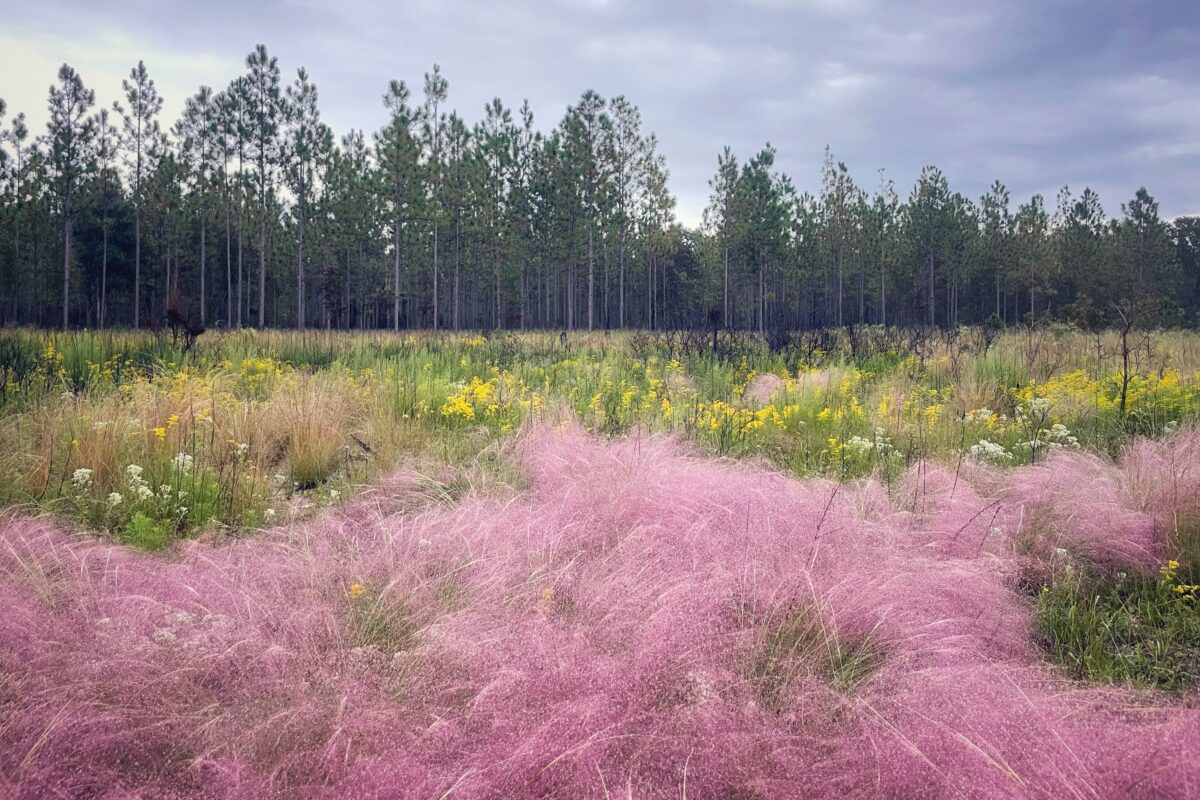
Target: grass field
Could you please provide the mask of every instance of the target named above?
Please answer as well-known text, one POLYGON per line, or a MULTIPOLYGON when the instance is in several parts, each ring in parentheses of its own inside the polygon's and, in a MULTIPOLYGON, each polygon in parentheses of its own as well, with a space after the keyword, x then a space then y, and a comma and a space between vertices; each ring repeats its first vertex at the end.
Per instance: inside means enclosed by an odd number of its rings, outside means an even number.
POLYGON ((236 332, 204 334, 192 349, 152 333, 0 331, 0 581, 0 788, 16 796, 643 797, 1185 797, 1200 793, 1200 600, 1200 335, 1188 332, 1092 335, 1066 328, 938 333, 869 329, 797 335, 773 348, 751 338, 636 333, 386 334, 236 332))

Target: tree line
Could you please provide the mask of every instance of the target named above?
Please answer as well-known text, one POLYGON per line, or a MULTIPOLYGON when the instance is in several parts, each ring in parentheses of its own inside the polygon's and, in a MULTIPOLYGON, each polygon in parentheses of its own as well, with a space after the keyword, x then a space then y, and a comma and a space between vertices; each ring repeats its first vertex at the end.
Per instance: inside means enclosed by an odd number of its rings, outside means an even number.
POLYGON ((1051 210, 1039 194, 1016 206, 999 180, 976 202, 953 190, 937 167, 925 167, 906 200, 888 179, 869 192, 826 150, 820 190, 802 193, 777 168, 770 144, 743 162, 727 147, 719 156, 702 227, 692 231, 676 221, 665 161, 633 102, 586 91, 549 133, 537 130, 528 101, 514 111, 495 98, 472 125, 448 107, 449 83, 437 65, 425 74, 420 98, 402 80, 391 80, 382 97, 379 130, 336 136, 321 116, 318 88, 303 66, 285 83, 277 60, 260 44, 245 58, 245 70, 220 91, 202 85, 170 129, 162 127, 163 101, 143 61, 133 67, 113 108, 95 108, 95 94, 66 63, 49 89, 47 130, 32 136, 21 113, 5 128, 6 105, 0 103, 0 324, 143 327, 183 320, 198 326, 479 329, 516 328, 720 327, 764 331, 862 324, 938 326, 1067 318, 1088 326, 1110 323, 1135 303, 1169 324, 1191 324, 1200 308, 1200 218, 1165 220, 1144 188, 1108 219, 1095 192, 1061 189, 1051 210))

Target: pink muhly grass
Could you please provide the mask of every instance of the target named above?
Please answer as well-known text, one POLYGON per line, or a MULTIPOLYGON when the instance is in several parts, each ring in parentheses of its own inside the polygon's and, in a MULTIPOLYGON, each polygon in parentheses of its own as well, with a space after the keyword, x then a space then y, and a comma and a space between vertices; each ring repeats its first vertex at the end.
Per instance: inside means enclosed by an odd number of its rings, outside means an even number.
POLYGON ((1010 473, 957 474, 928 465, 912 470, 889 497, 877 486, 794 480, 757 467, 697 458, 673 441, 639 435, 606 442, 571 428, 530 430, 519 447, 530 490, 504 499, 470 496, 453 506, 404 511, 402 476, 310 521, 219 546, 193 542, 159 556, 138 553, 11 513, 0 525, 0 795, 29 796, 596 798, 615 797, 1185 797, 1200 793, 1200 712, 1123 690, 1074 687, 1042 663, 1032 632, 1032 604, 1012 580, 1022 562, 1069 553, 1102 566, 1150 569, 1158 553, 1161 474, 1189 476, 1200 467, 1194 436, 1135 450, 1119 465, 1067 453, 1010 473))

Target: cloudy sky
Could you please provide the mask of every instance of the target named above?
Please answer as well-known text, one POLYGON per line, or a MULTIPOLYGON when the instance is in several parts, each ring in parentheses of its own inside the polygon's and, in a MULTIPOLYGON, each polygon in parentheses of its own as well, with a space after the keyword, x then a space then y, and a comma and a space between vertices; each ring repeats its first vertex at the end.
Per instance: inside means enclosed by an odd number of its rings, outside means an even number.
POLYGON ((719 148, 728 144, 744 159, 769 140, 779 151, 779 165, 803 189, 817 189, 823 148, 828 145, 867 189, 878 186, 881 167, 905 197, 923 164, 938 164, 957 190, 976 198, 996 177, 1006 181, 1017 201, 1041 191, 1051 204, 1059 186, 1096 188, 1110 216, 1143 184, 1157 197, 1165 216, 1200 212, 1200 3, 1195 0, 1009 0, 1005 1, 767 0, 653 2, 649 0, 397 0, 377 5, 358 0, 236 0, 182 3, 159 0, 0 0, 0 93, 13 113, 24 110, 39 133, 44 127, 46 90, 61 62, 72 63, 105 105, 111 105, 130 66, 143 58, 167 101, 164 116, 172 120, 198 85, 226 86, 256 42, 265 42, 290 78, 304 64, 319 86, 324 117, 340 134, 352 127, 374 130, 385 121, 381 95, 389 78, 403 78, 419 90, 423 74, 436 60, 450 81, 450 105, 473 122, 493 95, 515 107, 528 97, 542 129, 556 125, 564 109, 589 87, 606 96, 624 94, 639 106, 668 160, 679 216, 687 224, 699 220, 719 148))

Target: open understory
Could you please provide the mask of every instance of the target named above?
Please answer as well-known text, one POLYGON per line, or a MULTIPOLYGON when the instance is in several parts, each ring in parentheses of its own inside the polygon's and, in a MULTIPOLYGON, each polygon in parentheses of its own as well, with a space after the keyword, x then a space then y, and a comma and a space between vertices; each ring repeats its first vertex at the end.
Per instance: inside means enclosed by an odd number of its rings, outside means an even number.
POLYGON ((295 359, 213 352, 208 361, 170 369, 165 359, 123 378, 101 360, 89 384, 63 395, 64 360, 40 346, 33 378, 8 383, 3 484, 13 506, 0 521, 0 794, 18 797, 409 797, 413 798, 1186 797, 1200 795, 1200 435, 1191 424, 1196 395, 1188 338, 1159 353, 1168 362, 1139 376, 1126 409, 1114 410, 1110 366, 1064 372, 1021 360, 1019 341, 939 367, 940 354, 883 356, 875 370, 844 360, 813 365, 680 358, 597 346, 564 358, 547 339, 506 355, 496 342, 406 343, 376 362, 297 368, 295 359), (1009 455, 971 447, 985 438, 1009 455))

